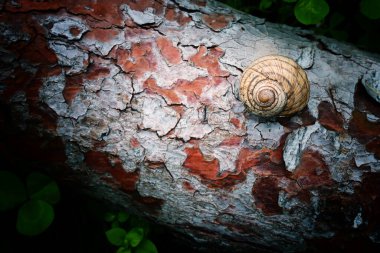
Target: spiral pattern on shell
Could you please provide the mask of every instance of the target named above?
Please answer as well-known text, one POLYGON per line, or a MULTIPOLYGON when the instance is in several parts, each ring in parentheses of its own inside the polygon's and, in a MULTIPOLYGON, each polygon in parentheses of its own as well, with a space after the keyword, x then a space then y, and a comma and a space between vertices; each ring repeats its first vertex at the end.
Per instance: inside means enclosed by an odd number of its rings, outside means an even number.
POLYGON ((310 86, 305 71, 293 60, 284 56, 270 55, 255 60, 243 73, 240 84, 240 97, 251 112, 262 117, 283 116, 289 116, 303 109, 307 104, 310 92, 310 86))

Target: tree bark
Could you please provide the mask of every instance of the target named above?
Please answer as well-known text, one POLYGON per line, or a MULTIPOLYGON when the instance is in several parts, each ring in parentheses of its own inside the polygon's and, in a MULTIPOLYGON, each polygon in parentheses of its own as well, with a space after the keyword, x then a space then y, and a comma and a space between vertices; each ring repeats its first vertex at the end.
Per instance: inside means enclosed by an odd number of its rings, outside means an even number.
POLYGON ((32 166, 45 166, 54 171, 64 172, 62 178, 74 176, 95 194, 170 227, 184 237, 194 240, 199 248, 216 247, 216 251, 247 251, 255 249, 263 252, 298 251, 329 242, 347 246, 354 242, 372 246, 380 243, 380 105, 367 95, 361 83, 362 78, 378 79, 380 71, 380 57, 298 28, 269 23, 212 1, 126 0, 90 1, 81 0, 47 1, 18 0, 1 2, 0 27, 1 53, 1 111, 2 151, 11 163, 21 160, 32 161, 32 166), (296 60, 306 71, 311 84, 311 96, 307 108, 293 117, 264 120, 250 114, 234 94, 243 69, 254 59, 269 54, 280 54, 296 60))

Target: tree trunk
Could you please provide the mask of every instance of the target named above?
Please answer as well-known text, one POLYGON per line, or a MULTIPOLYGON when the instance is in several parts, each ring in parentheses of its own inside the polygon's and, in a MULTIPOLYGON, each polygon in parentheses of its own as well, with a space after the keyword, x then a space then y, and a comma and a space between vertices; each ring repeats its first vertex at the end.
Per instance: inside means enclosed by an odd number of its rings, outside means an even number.
POLYGON ((184 237, 194 239, 199 248, 216 247, 217 251, 246 251, 255 249, 264 252, 297 251, 328 242, 346 246, 355 243, 372 246, 380 242, 380 105, 367 95, 361 83, 363 78, 376 80, 380 75, 380 57, 301 29, 269 23, 212 1, 197 0, 183 1, 123 0, 89 1, 82 0, 46 1, 17 0, 1 2, 0 26, 1 54, 1 111, 2 150, 10 163, 23 160, 61 172, 66 179, 73 175, 96 195, 114 202, 172 228, 184 237), (253 59, 270 54, 280 54, 294 59, 306 70, 311 86, 311 96, 307 108, 293 117, 264 120, 249 113, 233 93, 243 70, 253 59))

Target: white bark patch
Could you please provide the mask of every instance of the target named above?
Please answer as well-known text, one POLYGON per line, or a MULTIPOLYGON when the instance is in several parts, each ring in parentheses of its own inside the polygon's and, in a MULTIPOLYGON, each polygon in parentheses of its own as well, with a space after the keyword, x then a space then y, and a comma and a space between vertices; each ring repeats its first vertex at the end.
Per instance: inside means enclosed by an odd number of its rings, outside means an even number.
POLYGON ((81 38, 83 34, 84 33, 89 30, 87 26, 80 20, 71 18, 66 18, 64 19, 59 19, 55 20, 55 21, 52 28, 50 29, 50 33, 56 36, 61 36, 65 37, 70 40, 76 40, 81 38), (77 30, 77 34, 72 34, 72 29, 73 29, 77 30))
MULTIPOLYGON (((192 1, 184 0, 177 0, 173 1, 176 2, 179 6, 184 8, 188 10, 205 10, 205 8, 205 7, 200 6, 191 2, 192 1)), ((207 7, 206 5, 206 10, 210 10, 209 11, 211 10, 207 9, 207 7)))
POLYGON ((66 74, 76 74, 84 71, 85 69, 88 65, 88 54, 76 47, 63 42, 54 41, 49 43, 49 45, 51 49, 53 49, 56 54, 58 58, 58 63, 62 66, 66 67, 70 67, 66 72, 66 74))
POLYGON ((119 80, 117 81, 113 78, 107 78, 102 81, 102 88, 98 93, 99 103, 103 106, 107 106, 114 109, 119 110, 124 110, 129 102, 131 95, 132 90, 131 89, 131 81, 127 78, 123 80, 119 80))
POLYGON ((315 51, 312 47, 306 47, 301 50, 301 54, 297 60, 296 60, 299 65, 304 69, 308 69, 308 68, 312 67, 313 63, 314 63, 314 59, 315 51))
POLYGON ((202 123, 202 119, 203 120, 199 114, 198 111, 193 108, 187 110, 186 111, 179 122, 175 130, 175 135, 179 138, 183 139, 185 141, 189 141, 191 137, 192 138, 200 139, 201 138, 208 134, 212 131, 212 127, 208 124, 206 123, 202 123))
POLYGON ((380 103, 380 67, 376 68, 378 69, 374 69, 367 72, 363 77, 362 81, 365 88, 370 96, 380 103))
POLYGON ((251 145, 260 147, 277 148, 279 145, 280 138, 284 133, 284 127, 277 122, 270 122, 256 123, 258 121, 248 120, 247 125, 247 139, 251 145))
POLYGON ((71 103, 69 107, 69 116, 75 119, 77 119, 82 116, 85 115, 91 103, 91 98, 87 97, 86 94, 81 94, 81 93, 77 95, 71 103))
MULTIPOLYGON (((140 145, 131 145, 131 139, 137 138, 137 129, 139 124, 141 124, 141 114, 135 111, 131 112, 126 111, 120 114, 120 116, 117 120, 113 121, 108 125, 110 129, 108 135, 103 137, 104 141, 109 144, 102 150, 119 157, 121 159, 123 167, 126 171, 134 171, 137 167, 144 159, 145 153, 145 149, 140 145)), ((154 132, 153 134, 157 136, 154 132)), ((141 141, 139 140, 139 141, 141 145, 141 141)))
POLYGON ((150 161, 161 161, 161 162, 165 161, 165 155, 167 151, 168 147, 168 144, 161 140, 155 133, 148 131, 142 131, 137 133, 137 137, 140 142, 142 147, 145 149, 145 158, 150 161))
POLYGON ((165 135, 171 130, 175 127, 180 117, 180 115, 174 110, 167 106, 165 102, 162 98, 158 97, 141 97, 138 102, 142 104, 141 112, 142 116, 142 124, 143 128, 152 129, 150 130, 156 131, 159 136, 165 135))
POLYGON ((178 81, 179 79, 191 81, 199 77, 204 77, 208 76, 208 74, 206 70, 196 68, 186 63, 182 63, 184 64, 174 65, 170 67, 169 67, 165 64, 160 64, 159 67, 158 71, 154 73, 152 73, 152 77, 156 78, 157 84, 158 86, 168 88, 168 87, 172 87, 174 83, 178 81))
POLYGON ((198 29, 194 33, 194 28, 190 26, 186 26, 180 31, 174 31, 169 27, 160 26, 160 27, 156 28, 161 32, 165 34, 173 33, 177 33, 177 35, 180 40, 181 45, 186 46, 195 46, 197 47, 203 45, 209 47, 218 46, 232 39, 234 39, 228 34, 224 34, 223 31, 220 33, 216 33, 209 29, 198 29))
POLYGON ((380 172, 380 162, 375 158, 373 153, 363 152, 358 151, 354 158, 355 158, 355 163, 357 167, 359 167, 363 165, 369 165, 372 169, 373 172, 380 172))
POLYGON ((141 25, 150 25, 155 24, 153 25, 158 25, 163 21, 163 17, 155 15, 155 10, 152 8, 146 8, 143 12, 130 9, 127 5, 122 5, 121 9, 125 9, 124 10, 132 19, 136 24, 141 25))
POLYGON ((47 105, 57 113, 57 115, 64 116, 68 115, 67 114, 68 105, 66 103, 62 93, 64 89, 65 85, 65 76, 62 72, 60 75, 50 77, 45 79, 39 93, 40 100, 47 104, 47 105))
POLYGON ((361 212, 359 212, 354 219, 353 224, 353 226, 352 227, 356 229, 357 228, 361 225, 362 225, 363 221, 361 214, 361 212))
POLYGON ((298 165, 303 152, 306 147, 306 145, 310 138, 313 133, 317 132, 320 127, 319 123, 314 124, 314 125, 306 127, 302 127, 296 130, 288 136, 285 145, 283 155, 284 160, 286 167, 287 171, 293 172, 298 165))
MULTIPOLYGON (((201 97, 201 101, 205 104, 210 104, 211 107, 219 108, 225 111, 230 111, 233 103, 235 100, 232 93, 228 91, 231 89, 231 85, 226 81, 221 81, 223 82, 217 85, 212 85, 203 90, 201 97)), ((224 119, 228 121, 228 118, 224 119)))
POLYGON ((74 170, 80 170, 81 166, 80 167, 81 164, 84 160, 84 156, 79 147, 75 144, 71 142, 66 142, 65 145, 65 153, 67 157, 66 162, 66 164, 72 168, 74 170))

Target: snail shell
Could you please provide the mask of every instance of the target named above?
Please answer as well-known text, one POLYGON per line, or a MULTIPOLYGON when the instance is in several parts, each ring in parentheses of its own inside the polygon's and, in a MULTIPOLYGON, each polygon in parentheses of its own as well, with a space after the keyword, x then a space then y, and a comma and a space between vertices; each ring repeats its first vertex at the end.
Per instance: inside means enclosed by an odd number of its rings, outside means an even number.
POLYGON ((289 116, 301 110, 307 105, 310 93, 310 86, 305 71, 293 60, 284 56, 274 55, 270 55, 255 60, 243 73, 240 84, 240 98, 252 113, 262 117, 283 116, 289 116))

